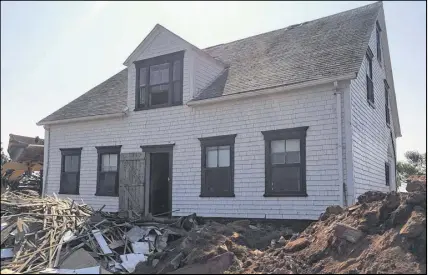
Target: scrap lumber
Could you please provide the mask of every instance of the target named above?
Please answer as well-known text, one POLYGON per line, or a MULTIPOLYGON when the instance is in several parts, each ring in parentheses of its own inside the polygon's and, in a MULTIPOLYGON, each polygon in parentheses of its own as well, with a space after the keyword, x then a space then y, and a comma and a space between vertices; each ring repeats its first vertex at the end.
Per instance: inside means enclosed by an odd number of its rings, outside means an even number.
POLYGON ((36 191, 26 191, 7 191, 1 195, 1 214, 2 228, 1 232, 2 258, 8 258, 2 264, 1 269, 2 273, 59 273, 78 274, 83 272, 99 274, 101 271, 126 273, 134 270, 137 263, 146 261, 149 255, 164 250, 167 245, 168 235, 175 235, 181 237, 186 235, 184 228, 180 228, 183 219, 168 219, 148 216, 133 215, 138 218, 133 220, 121 218, 118 214, 102 212, 104 206, 97 210, 82 202, 65 198, 60 198, 56 195, 41 198, 36 191), (87 254, 91 256, 92 262, 84 267, 68 263, 74 259, 88 258, 87 254))

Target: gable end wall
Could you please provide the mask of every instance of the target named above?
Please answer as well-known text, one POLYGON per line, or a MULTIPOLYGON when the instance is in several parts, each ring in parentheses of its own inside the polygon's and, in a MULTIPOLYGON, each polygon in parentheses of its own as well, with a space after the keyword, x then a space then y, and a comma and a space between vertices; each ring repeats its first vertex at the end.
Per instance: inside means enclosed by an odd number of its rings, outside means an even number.
MULTIPOLYGON (((392 122, 389 129, 386 124, 384 88, 385 70, 385 59, 384 55, 380 64, 377 58, 376 41, 376 29, 374 28, 370 36, 369 47, 374 55, 372 60, 374 93, 375 108, 372 108, 367 101, 366 80, 366 72, 367 60, 365 56, 356 79, 351 81, 351 111, 352 145, 353 172, 354 186, 354 203, 357 197, 367 191, 376 190, 387 192, 391 190, 395 190, 395 164, 391 162, 391 188, 385 184, 385 164, 388 160, 388 147, 390 139, 390 132, 393 131, 393 141, 395 145, 395 139, 392 122)), ((382 30, 384 25, 383 16, 379 15, 379 20, 382 30)), ((383 33, 382 40, 387 39, 383 33)), ((384 49, 382 54, 385 55, 384 49)))

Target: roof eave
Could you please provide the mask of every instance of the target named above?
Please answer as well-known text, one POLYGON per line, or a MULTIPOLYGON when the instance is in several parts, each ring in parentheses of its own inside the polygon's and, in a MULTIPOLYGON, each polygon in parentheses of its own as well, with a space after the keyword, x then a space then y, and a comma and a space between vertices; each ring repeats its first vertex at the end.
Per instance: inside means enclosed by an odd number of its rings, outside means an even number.
POLYGON ((125 115, 127 113, 125 112, 121 112, 119 113, 114 113, 102 115, 89 116, 76 118, 48 121, 40 121, 35 125, 41 126, 45 125, 62 124, 76 122, 86 121, 102 119, 115 118, 121 117, 125 115))
POLYGON ((238 93, 223 95, 219 97, 197 100, 190 100, 185 104, 189 106, 193 106, 209 104, 227 101, 231 100, 238 99, 248 98, 261 95, 274 94, 293 90, 312 87, 314 86, 332 83, 336 81, 342 81, 355 79, 357 77, 357 73, 354 72, 349 74, 331 78, 327 78, 310 81, 294 84, 287 85, 283 85, 261 89, 255 90, 245 91, 238 93))

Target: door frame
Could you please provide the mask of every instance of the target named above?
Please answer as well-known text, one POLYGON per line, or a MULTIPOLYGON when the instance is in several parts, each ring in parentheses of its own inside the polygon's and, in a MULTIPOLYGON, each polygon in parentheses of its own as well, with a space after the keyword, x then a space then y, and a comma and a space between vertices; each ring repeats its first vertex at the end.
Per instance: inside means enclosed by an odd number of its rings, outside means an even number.
MULTIPOLYGON (((169 211, 172 211, 172 184, 173 180, 172 174, 173 164, 173 148, 175 144, 164 144, 162 145, 150 145, 140 146, 145 154, 145 160, 146 158, 145 167, 146 175, 144 181, 148 184, 145 184, 145 205, 144 210, 146 217, 149 213, 150 197, 150 188, 151 184, 150 177, 150 154, 155 153, 168 153, 169 161, 169 175, 168 192, 169 190, 168 207, 169 211)), ((172 212, 167 215, 170 217, 172 216, 172 212)))

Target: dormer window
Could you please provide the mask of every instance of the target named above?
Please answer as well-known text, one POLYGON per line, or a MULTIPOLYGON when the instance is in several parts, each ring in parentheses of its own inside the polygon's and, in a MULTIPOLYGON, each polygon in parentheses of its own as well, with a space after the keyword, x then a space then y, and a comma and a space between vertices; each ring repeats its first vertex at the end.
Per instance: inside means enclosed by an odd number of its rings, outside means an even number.
POLYGON ((136 94, 135 98, 136 102, 135 106, 135 110, 147 109, 171 106, 182 104, 183 78, 183 63, 184 51, 174 53, 149 59, 134 62, 136 67, 136 94))

